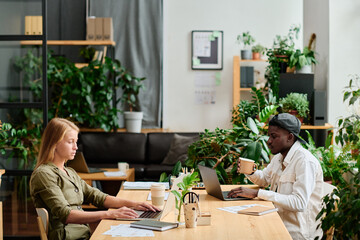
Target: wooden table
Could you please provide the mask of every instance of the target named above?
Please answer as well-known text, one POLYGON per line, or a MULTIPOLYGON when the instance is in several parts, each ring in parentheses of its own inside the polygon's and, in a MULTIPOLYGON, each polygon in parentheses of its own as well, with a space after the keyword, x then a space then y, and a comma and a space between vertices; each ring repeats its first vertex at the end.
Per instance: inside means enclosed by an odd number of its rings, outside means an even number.
MULTIPOLYGON (((90 185, 92 185, 92 181, 96 181, 94 180, 101 181, 135 181, 135 169, 133 168, 127 169, 126 176, 122 176, 110 177, 105 176, 103 172, 93 173, 78 173, 79 176, 86 182, 90 185)), ((103 170, 111 172, 112 171, 119 171, 119 169, 117 168, 102 168, 103 170)))
MULTIPOLYGON (((208 195, 205 190, 195 190, 200 196, 200 207, 201 211, 210 211, 212 216, 211 219, 211 226, 198 226, 195 228, 185 228, 184 224, 178 228, 163 232, 154 231, 155 237, 150 239, 162 240, 176 239, 192 239, 199 240, 204 239, 208 240, 217 239, 227 240, 240 239, 292 239, 290 235, 277 212, 272 213, 261 216, 253 216, 229 213, 216 208, 224 207, 244 205, 256 203, 273 207, 272 202, 259 200, 229 201, 223 201, 208 195)), ((126 239, 133 240, 134 238, 129 238, 112 237, 109 235, 102 235, 105 231, 109 230, 111 225, 128 224, 132 221, 102 220, 92 235, 91 240, 107 240, 126 239)), ((135 190, 121 190, 117 196, 122 198, 140 201, 145 201, 149 191, 135 190)), ((174 210, 165 217, 164 221, 175 221, 174 210)), ((229 190, 235 187, 234 185, 223 185, 222 190, 229 190)), ((134 239, 148 239, 150 238, 136 238, 134 239)))

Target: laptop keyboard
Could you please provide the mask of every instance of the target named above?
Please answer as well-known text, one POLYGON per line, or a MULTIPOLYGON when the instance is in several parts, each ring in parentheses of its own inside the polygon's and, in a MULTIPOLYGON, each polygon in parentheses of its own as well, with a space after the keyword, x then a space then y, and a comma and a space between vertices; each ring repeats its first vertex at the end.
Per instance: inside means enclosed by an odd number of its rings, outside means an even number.
POLYGON ((228 197, 227 196, 230 191, 223 191, 222 194, 225 200, 226 199, 232 199, 228 197))
POLYGON ((162 211, 157 212, 149 211, 145 211, 138 217, 141 218, 156 218, 161 212, 162 211))

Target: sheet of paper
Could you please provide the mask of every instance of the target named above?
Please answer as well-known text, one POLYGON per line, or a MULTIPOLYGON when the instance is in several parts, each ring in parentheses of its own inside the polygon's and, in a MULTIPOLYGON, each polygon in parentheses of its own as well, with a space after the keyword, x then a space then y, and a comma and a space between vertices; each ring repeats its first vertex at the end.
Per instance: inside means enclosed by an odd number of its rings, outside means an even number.
POLYGON ((199 57, 210 57, 211 55, 211 40, 208 38, 212 36, 212 33, 210 32, 196 32, 194 36, 193 43, 194 41, 194 56, 199 57))
POLYGON ((132 228, 131 229, 130 224, 118 224, 120 225, 111 226, 110 230, 107 231, 102 234, 105 235, 110 235, 113 237, 153 237, 155 236, 152 230, 140 229, 136 228, 132 228))
POLYGON ((220 210, 226 211, 228 212, 237 214, 238 211, 241 210, 249 208, 255 206, 262 206, 264 205, 254 204, 248 204, 250 205, 234 206, 227 207, 221 208, 217 208, 220 210))
POLYGON ((104 175, 108 177, 115 177, 126 176, 126 174, 124 172, 120 171, 106 171, 108 172, 104 172, 104 175))
POLYGON ((159 184, 157 183, 163 184, 165 185, 165 189, 169 189, 169 183, 167 182, 141 182, 139 181, 135 182, 131 182, 127 181, 123 183, 124 189, 135 189, 150 190, 151 185, 155 183, 159 184))
MULTIPOLYGON (((166 192, 164 196, 164 200, 167 200, 169 195, 169 192, 166 192)), ((150 201, 151 199, 151 191, 148 195, 147 200, 150 201)))
POLYGON ((215 90, 195 90, 195 103, 198 104, 215 104, 216 100, 216 94, 215 90))

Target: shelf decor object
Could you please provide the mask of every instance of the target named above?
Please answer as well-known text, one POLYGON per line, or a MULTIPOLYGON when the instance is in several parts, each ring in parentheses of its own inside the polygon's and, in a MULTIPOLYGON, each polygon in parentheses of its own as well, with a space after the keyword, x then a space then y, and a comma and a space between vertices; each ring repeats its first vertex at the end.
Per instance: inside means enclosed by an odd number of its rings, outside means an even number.
POLYGON ((223 31, 192 31, 191 37, 192 47, 191 62, 191 66, 193 70, 221 70, 223 67, 223 31))

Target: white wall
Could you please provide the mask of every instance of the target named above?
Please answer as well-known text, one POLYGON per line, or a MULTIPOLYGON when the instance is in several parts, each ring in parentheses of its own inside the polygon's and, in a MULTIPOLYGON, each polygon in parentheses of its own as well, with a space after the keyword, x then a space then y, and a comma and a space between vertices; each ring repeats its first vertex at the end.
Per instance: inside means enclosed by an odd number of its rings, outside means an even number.
POLYGON ((360 1, 356 0, 348 0, 344 1, 340 0, 330 0, 329 11, 330 27, 329 34, 330 38, 329 63, 328 101, 329 119, 330 123, 335 124, 338 117, 341 116, 346 116, 349 114, 347 110, 347 105, 342 102, 344 86, 348 85, 349 79, 349 74, 360 74, 360 30, 360 1))
MULTIPOLYGON (((272 45, 275 34, 286 35, 291 24, 303 24, 303 0, 297 0, 259 0, 255 1, 235 0, 183 0, 179 1, 169 0, 164 0, 164 99, 163 128, 173 131, 202 131, 206 128, 212 130, 217 127, 224 128, 231 128, 232 88, 232 60, 234 55, 239 55, 240 48, 235 44, 236 36, 245 31, 249 31, 256 39, 260 43, 268 47, 272 45), (194 85, 195 71, 191 69, 191 30, 224 30, 224 50, 223 69, 221 73, 221 85, 216 87, 216 104, 210 105, 195 105, 194 85)), ((302 39, 297 43, 302 47, 302 39)))
POLYGON ((317 90, 326 90, 327 86, 329 70, 329 4, 329 0, 304 0, 304 12, 303 35, 303 40, 304 46, 308 46, 309 41, 312 34, 315 33, 316 35, 315 46, 316 58, 318 62, 314 68, 314 88, 317 90))

